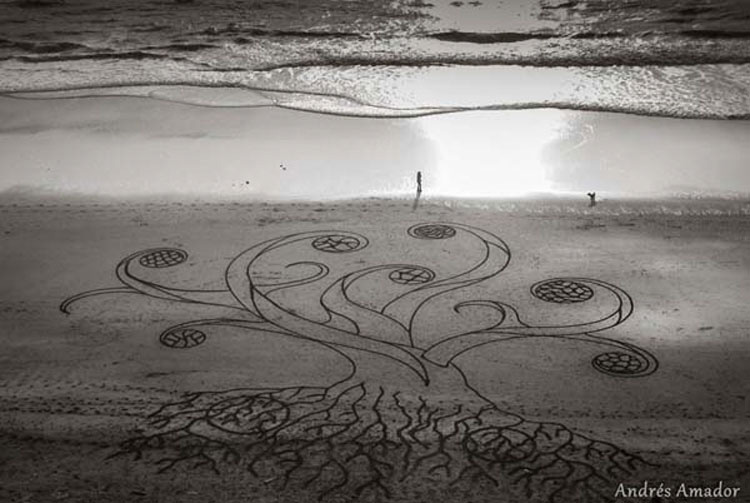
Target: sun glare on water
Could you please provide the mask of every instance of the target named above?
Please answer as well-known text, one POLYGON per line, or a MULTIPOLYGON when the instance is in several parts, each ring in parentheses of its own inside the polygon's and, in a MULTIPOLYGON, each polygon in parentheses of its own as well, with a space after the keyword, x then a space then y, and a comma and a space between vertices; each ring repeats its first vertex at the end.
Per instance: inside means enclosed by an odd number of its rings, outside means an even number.
POLYGON ((424 134, 433 142, 437 157, 433 182, 430 191, 435 194, 456 197, 512 197, 550 191, 552 187, 548 175, 549 168, 544 159, 545 147, 560 137, 564 129, 563 112, 555 110, 537 110, 533 111, 478 112, 462 113, 426 118, 422 124, 424 134))

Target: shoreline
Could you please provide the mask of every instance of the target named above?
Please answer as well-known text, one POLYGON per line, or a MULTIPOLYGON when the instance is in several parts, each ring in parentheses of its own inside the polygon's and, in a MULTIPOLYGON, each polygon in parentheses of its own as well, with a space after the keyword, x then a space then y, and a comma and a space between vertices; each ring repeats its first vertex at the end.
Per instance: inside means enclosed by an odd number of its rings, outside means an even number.
MULTIPOLYGON (((462 113, 480 112, 527 111, 549 109, 567 112, 618 114, 639 117, 684 120, 750 121, 750 112, 742 101, 735 103, 741 111, 732 111, 728 108, 713 110, 705 104, 703 109, 683 108, 675 102, 665 99, 657 109, 641 103, 633 96, 627 96, 633 102, 627 105, 610 98, 606 103, 586 102, 585 97, 573 95, 561 99, 552 92, 544 99, 534 96, 505 101, 485 97, 477 103, 454 96, 452 104, 428 101, 398 101, 394 103, 371 101, 372 96, 358 96, 350 83, 341 90, 327 89, 284 88, 273 84, 273 78, 257 81, 241 77, 224 81, 203 80, 188 81, 176 77, 141 81, 110 79, 104 82, 91 83, 85 82, 52 86, 12 87, 0 88, 0 98, 27 100, 118 98, 150 98, 159 101, 209 108, 275 108, 335 117, 367 119, 408 119, 462 113)), ((484 70, 508 73, 506 86, 523 86, 527 84, 522 74, 529 69, 556 71, 577 69, 583 73, 578 78, 597 80, 583 72, 587 67, 547 66, 538 67, 513 64, 479 65, 453 66, 454 72, 484 70)), ((311 66, 310 69, 335 72, 337 67, 311 66)), ((662 67, 658 65, 635 68, 646 68, 658 73, 662 67)), ((376 96, 383 91, 375 87, 368 92, 376 96)), ((750 62, 734 66, 750 68, 750 62)), ((376 76, 366 74, 362 77, 377 80, 376 76)), ((560 75, 551 75, 550 80, 560 80, 560 75)), ((641 85, 652 86, 653 82, 646 80, 641 85)), ((712 68, 732 65, 705 65, 712 68)), ((567 77, 575 81, 575 73, 567 77)), ((610 78, 624 79, 616 74, 610 78)), ((361 70, 358 65, 354 66, 348 68, 361 70)), ((306 67, 291 69, 305 71, 306 67)), ((591 67, 595 70, 608 67, 591 67)), ((630 78, 643 77, 633 74, 630 78)), ((424 77, 429 84, 429 75, 424 77)))

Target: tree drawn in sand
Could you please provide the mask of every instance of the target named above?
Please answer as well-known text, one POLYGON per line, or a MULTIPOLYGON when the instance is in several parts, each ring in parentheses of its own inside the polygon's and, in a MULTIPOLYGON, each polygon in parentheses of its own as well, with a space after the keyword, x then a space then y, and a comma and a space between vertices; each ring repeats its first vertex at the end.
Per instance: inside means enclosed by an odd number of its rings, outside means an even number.
POLYGON ((575 433, 560 423, 532 421, 498 407, 474 388, 454 359, 479 346, 521 339, 554 338, 588 342, 604 348, 591 362, 593 370, 617 377, 639 377, 655 372, 659 362, 642 348, 603 336, 603 332, 624 322, 633 312, 632 300, 624 290, 598 279, 554 278, 531 285, 530 292, 537 305, 574 310, 595 298, 605 302, 605 312, 591 320, 542 326, 526 322, 515 307, 498 299, 455 300, 461 291, 501 274, 512 256, 505 242, 493 234, 465 224, 429 223, 412 226, 401 237, 408 245, 399 249, 409 257, 444 255, 433 264, 393 263, 370 265, 362 257, 380 259, 388 254, 374 252, 366 236, 349 231, 319 231, 298 233, 262 242, 240 253, 226 267, 223 290, 193 290, 170 287, 148 280, 150 270, 179 266, 189 260, 186 251, 169 248, 146 249, 128 256, 117 265, 116 274, 123 286, 84 292, 65 301, 60 309, 67 314, 72 303, 101 294, 135 293, 175 302, 233 309, 237 316, 195 320, 168 328, 158 338, 163 345, 185 351, 209 341, 210 327, 223 326, 250 335, 263 333, 312 341, 342 356, 349 365, 348 377, 324 386, 294 386, 193 392, 153 413, 149 431, 123 443, 119 452, 154 461, 161 470, 204 467, 217 472, 233 463, 281 489, 307 490, 321 501, 398 498, 420 484, 447 490, 498 491, 534 501, 609 501, 612 494, 612 481, 637 472, 647 461, 610 443, 575 433), (442 335, 429 318, 448 298, 453 316, 483 311, 482 326, 442 335), (460 245, 466 266, 440 273, 450 239, 460 245))

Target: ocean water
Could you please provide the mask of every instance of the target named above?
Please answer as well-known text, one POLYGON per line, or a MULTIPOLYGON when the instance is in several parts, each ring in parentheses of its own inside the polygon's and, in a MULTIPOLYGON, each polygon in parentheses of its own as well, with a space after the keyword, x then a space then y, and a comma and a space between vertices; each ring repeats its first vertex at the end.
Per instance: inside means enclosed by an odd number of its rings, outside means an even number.
POLYGON ((141 86, 182 85, 161 98, 216 106, 252 106, 267 102, 289 108, 347 115, 406 117, 464 110, 537 108, 542 107, 623 112, 671 117, 750 119, 750 3, 746 0, 414 0, 3 0, 0 4, 0 93, 95 89, 98 94, 144 94, 141 86), (233 93, 207 91, 195 88, 232 88, 233 93))

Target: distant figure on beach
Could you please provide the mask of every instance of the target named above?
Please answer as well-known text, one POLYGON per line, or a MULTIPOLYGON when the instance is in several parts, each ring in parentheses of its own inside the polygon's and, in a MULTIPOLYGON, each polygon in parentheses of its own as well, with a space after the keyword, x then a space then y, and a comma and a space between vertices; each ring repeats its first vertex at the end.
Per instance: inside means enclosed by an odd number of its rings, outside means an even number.
POLYGON ((412 208, 412 210, 416 210, 418 208, 422 190, 422 176, 421 171, 418 171, 416 176, 417 188, 416 196, 415 196, 412 208))
POLYGON ((596 194, 597 193, 593 192, 586 193, 590 199, 589 207, 592 207, 596 205, 596 194))

